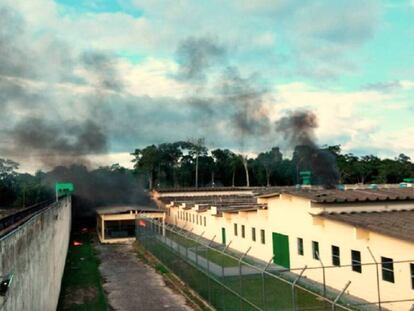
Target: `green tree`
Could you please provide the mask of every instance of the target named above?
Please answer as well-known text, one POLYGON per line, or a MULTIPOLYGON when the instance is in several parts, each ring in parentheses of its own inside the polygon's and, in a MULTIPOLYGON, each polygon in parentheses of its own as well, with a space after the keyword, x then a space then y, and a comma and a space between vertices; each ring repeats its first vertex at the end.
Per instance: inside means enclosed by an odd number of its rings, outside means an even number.
POLYGON ((193 158, 195 159, 195 187, 198 188, 199 184, 199 157, 202 156, 206 156, 208 150, 205 146, 205 139, 203 138, 199 138, 197 139, 192 139, 186 142, 181 145, 186 149, 188 149, 189 155, 193 158))
POLYGON ((18 163, 8 159, 4 159, 0 158, 0 206, 6 207, 10 207, 16 199, 18 194, 16 179, 17 174, 16 170, 18 169, 19 165, 18 163))
POLYGON ((150 145, 142 149, 137 149, 131 154, 135 158, 131 161, 134 162, 134 169, 137 174, 139 170, 143 170, 147 176, 148 180, 148 185, 149 189, 153 189, 154 176, 154 172, 156 168, 159 163, 160 157, 158 148, 154 145, 150 145))
POLYGON ((262 165, 265 171, 266 177, 266 185, 270 187, 270 180, 272 172, 273 171, 274 171, 276 167, 282 160, 283 156, 278 147, 273 147, 270 151, 261 153, 258 156, 256 160, 262 165))
POLYGON ((180 162, 183 156, 183 150, 187 144, 181 141, 180 142, 168 143, 163 143, 158 146, 160 163, 160 168, 165 172, 166 176, 166 180, 167 184, 171 184, 175 187, 179 186, 178 185, 177 174, 178 167, 179 169, 180 162), (171 176, 170 181, 168 176, 171 176))

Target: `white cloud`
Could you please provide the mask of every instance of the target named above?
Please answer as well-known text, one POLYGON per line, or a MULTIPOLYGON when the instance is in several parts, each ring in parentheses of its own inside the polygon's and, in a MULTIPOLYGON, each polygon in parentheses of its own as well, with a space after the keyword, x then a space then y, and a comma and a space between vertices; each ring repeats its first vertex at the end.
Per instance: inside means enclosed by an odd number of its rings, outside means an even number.
POLYGON ((148 58, 143 62, 139 64, 132 64, 127 61, 120 61, 118 68, 125 80, 127 87, 127 92, 136 96, 167 97, 175 97, 175 98, 183 96, 188 86, 168 76, 177 71, 177 67, 176 63, 171 61, 152 58, 148 58))

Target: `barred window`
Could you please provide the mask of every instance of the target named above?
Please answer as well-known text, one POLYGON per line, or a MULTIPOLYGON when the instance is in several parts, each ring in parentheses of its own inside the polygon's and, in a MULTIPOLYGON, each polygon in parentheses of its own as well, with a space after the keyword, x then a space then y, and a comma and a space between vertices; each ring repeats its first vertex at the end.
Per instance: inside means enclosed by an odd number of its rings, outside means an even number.
POLYGON ((304 254, 303 239, 301 238, 297 238, 297 245, 298 255, 299 255, 303 256, 304 254))
POLYGON ((360 251, 351 250, 352 266, 352 270, 359 273, 362 273, 361 260, 361 255, 360 251))
POLYGON ((382 279, 385 281, 389 282, 394 283, 394 272, 393 259, 385 257, 381 257, 382 275, 382 279))
POLYGON ((340 266, 340 248, 338 246, 332 245, 332 264, 335 266, 340 266))
POLYGON ((312 241, 312 249, 313 259, 318 260, 319 260, 319 242, 315 241, 312 241))
POLYGON ((414 264, 412 263, 411 262, 410 266, 411 282, 411 286, 413 290, 414 288, 414 264))
POLYGON ((261 243, 264 244, 265 244, 265 230, 261 229, 260 231, 261 235, 261 243))

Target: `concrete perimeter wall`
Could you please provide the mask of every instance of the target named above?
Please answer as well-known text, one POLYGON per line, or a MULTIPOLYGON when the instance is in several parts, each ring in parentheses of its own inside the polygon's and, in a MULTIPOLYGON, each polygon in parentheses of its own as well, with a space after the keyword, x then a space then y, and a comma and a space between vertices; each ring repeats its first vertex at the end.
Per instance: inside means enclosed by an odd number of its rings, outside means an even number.
POLYGON ((51 204, 48 208, 41 212, 7 235, 0 239, 0 276, 10 273, 14 273, 14 278, 6 297, 0 297, 0 311, 48 311, 56 310, 58 302, 61 284, 70 237, 71 221, 71 197, 65 197, 58 202, 51 204))

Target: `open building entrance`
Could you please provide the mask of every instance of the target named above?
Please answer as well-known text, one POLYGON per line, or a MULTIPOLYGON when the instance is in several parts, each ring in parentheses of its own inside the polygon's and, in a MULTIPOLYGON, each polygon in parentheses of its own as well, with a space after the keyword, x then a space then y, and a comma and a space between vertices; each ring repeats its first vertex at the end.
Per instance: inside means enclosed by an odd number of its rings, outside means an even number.
POLYGON ((107 207, 102 207, 97 209, 97 214, 96 218, 97 224, 97 231, 98 237, 101 243, 119 243, 132 241, 136 241, 136 225, 139 221, 139 219, 146 218, 155 219, 159 221, 165 226, 165 213, 163 210, 138 206, 111 206, 107 207))

